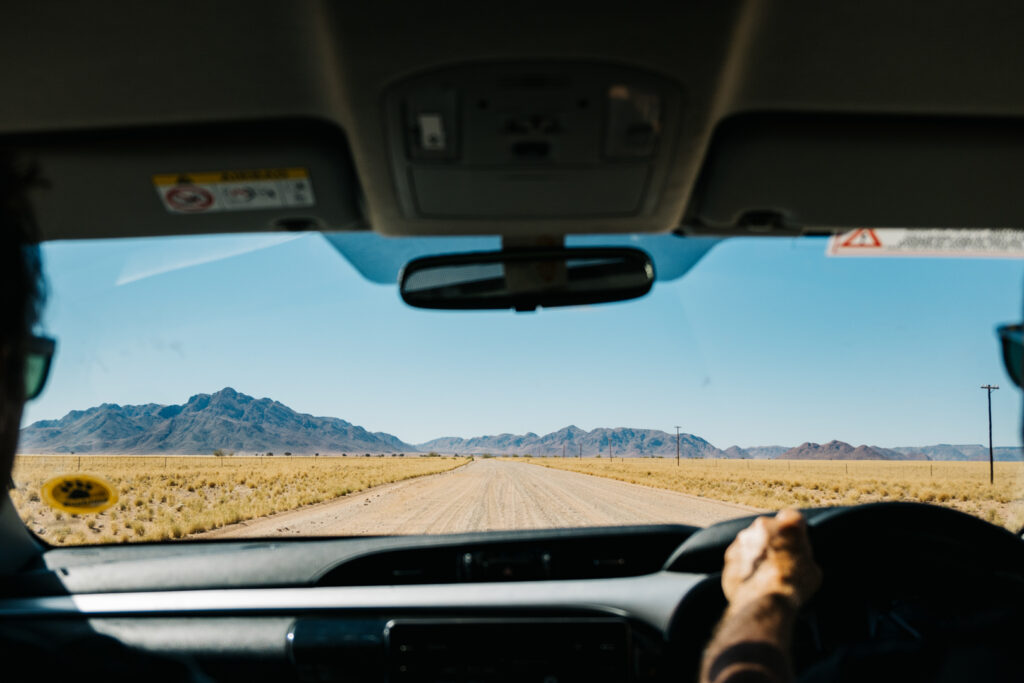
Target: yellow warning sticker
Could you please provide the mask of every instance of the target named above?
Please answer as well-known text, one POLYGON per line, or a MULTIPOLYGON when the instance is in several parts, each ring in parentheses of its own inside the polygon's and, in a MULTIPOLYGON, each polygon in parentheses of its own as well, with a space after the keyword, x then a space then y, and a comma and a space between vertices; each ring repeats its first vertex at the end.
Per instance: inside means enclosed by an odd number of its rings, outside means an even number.
POLYGON ((189 214, 315 206, 315 201, 309 170, 299 167, 157 174, 152 177, 152 182, 165 209, 173 214, 189 214))
POLYGON ((118 495, 116 489, 102 478, 88 474, 76 473, 72 475, 60 475, 50 479, 43 484, 41 494, 44 501, 53 508, 72 514, 100 513, 118 502, 118 495))

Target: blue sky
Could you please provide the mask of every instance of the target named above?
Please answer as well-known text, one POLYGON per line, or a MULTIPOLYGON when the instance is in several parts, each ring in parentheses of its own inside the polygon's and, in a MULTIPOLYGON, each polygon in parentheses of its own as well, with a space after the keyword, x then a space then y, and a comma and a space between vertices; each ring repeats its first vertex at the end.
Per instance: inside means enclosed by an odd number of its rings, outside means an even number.
POLYGON ((721 448, 833 440, 888 446, 983 442, 988 438, 984 383, 1000 384, 993 397, 995 443, 1000 446, 1020 444, 1021 399, 1004 373, 994 329, 998 323, 1021 320, 1024 262, 1011 260, 826 258, 823 238, 730 240, 717 245, 683 279, 657 283, 651 295, 633 302, 532 313, 416 311, 401 303, 396 287, 369 283, 319 235, 272 235, 51 243, 43 248, 51 295, 43 328, 58 337, 59 347, 47 389, 27 410, 25 424, 103 403, 176 403, 229 386, 253 396, 274 398, 299 411, 336 417, 416 443, 441 436, 552 431, 572 423, 583 428, 626 426, 672 430, 676 424, 721 448))

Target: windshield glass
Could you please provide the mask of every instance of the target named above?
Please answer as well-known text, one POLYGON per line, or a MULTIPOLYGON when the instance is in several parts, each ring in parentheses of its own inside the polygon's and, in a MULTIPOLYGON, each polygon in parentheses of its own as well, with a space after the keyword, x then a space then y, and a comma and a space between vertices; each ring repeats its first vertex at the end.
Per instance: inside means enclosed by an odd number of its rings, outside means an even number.
MULTIPOLYGON (((902 499, 948 505, 1013 529, 1023 526, 1019 393, 1006 376, 994 328, 1022 317, 1022 262, 1003 258, 830 258, 824 238, 709 240, 669 277, 638 301, 519 313, 429 311, 408 308, 391 280, 385 285, 374 280, 342 255, 359 250, 349 241, 312 233, 58 242, 43 246, 50 296, 41 331, 58 340, 46 390, 26 407, 11 496, 28 528, 52 545, 272 536, 446 533, 490 529, 685 523, 699 526, 789 505, 807 507, 902 499), (990 484, 988 389, 995 463, 990 484)), ((376 263, 377 280, 387 281, 398 273, 376 263)), ((671 254, 657 272, 672 270, 671 254)))

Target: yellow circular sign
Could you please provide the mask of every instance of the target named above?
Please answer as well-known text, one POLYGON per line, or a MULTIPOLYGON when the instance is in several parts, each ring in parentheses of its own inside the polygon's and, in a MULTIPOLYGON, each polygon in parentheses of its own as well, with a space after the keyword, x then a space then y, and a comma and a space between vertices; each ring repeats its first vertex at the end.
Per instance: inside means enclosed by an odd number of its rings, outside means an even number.
POLYGON ((114 487, 98 476, 87 474, 76 473, 72 475, 62 475, 52 478, 43 484, 41 494, 44 501, 53 508, 72 514, 100 513, 118 502, 118 495, 114 487))

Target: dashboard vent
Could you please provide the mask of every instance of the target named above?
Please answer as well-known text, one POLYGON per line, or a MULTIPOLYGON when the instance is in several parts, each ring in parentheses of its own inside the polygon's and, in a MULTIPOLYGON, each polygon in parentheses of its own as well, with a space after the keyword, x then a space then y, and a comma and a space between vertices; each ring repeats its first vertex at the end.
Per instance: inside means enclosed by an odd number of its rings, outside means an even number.
POLYGON ((659 571, 676 548, 694 532, 693 527, 667 526, 613 531, 579 530, 563 532, 546 539, 480 541, 476 543, 451 544, 385 551, 349 560, 327 571, 318 582, 317 586, 347 586, 590 579, 638 576, 659 571))

